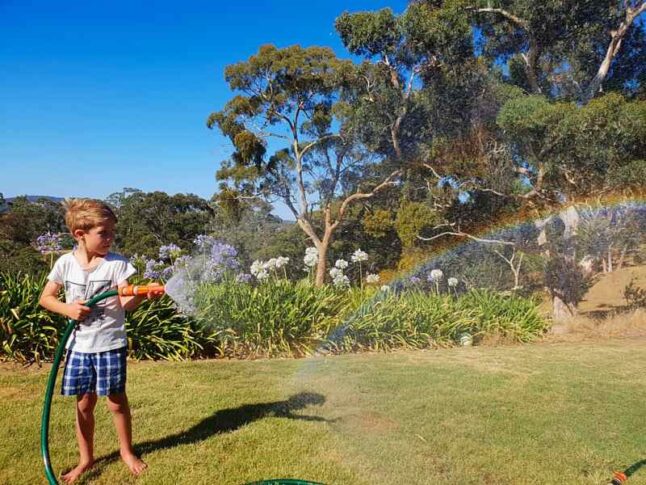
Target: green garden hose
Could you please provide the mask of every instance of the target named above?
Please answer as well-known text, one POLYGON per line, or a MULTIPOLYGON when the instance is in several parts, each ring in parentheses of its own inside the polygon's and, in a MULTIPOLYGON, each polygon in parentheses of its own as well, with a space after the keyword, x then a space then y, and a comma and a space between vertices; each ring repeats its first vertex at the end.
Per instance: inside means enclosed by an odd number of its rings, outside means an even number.
MULTIPOLYGON (((66 344, 75 328, 78 323, 73 320, 69 320, 55 353, 50 372, 47 385, 41 422, 41 452, 44 463, 46 476, 50 485, 59 485, 52 467, 49 452, 49 442, 48 437, 51 405, 59 366, 65 349, 66 344)), ((255 482, 255 485, 323 485, 318 483, 295 479, 274 479, 255 482)), ((87 301, 84 306, 92 307, 100 301, 110 297, 119 295, 118 290, 114 289, 100 294, 87 301)), ((141 293, 151 292, 150 288, 141 286, 141 293)), ((122 294, 138 294, 136 286, 133 293, 128 293, 122 290, 122 294)))
POLYGON ((269 480, 264 480, 250 483, 246 485, 324 485, 318 482, 313 482, 297 479, 271 479, 269 480))
MULTIPOLYGON (((49 453, 49 445, 48 440, 51 403, 54 391, 58 370, 65 348, 66 344, 75 328, 78 323, 73 320, 69 320, 55 353, 48 380, 43 408, 41 423, 41 452, 44 462, 46 476, 50 485, 57 485, 58 482, 52 468, 49 453)), ((118 291, 115 289, 107 291, 96 296, 85 303, 85 306, 91 307, 100 301, 110 297, 118 295, 118 291)))

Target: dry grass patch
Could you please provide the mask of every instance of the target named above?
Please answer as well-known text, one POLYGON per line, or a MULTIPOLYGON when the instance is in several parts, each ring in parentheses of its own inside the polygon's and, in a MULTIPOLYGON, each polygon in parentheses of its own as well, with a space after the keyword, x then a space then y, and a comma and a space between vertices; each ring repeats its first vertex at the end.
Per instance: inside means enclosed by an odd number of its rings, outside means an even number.
POLYGON ((560 342, 575 342, 589 340, 593 340, 615 338, 633 338, 646 337, 646 312, 643 308, 632 311, 612 314, 604 318, 597 319, 586 315, 580 315, 570 320, 553 327, 553 332, 544 338, 547 341, 560 342))

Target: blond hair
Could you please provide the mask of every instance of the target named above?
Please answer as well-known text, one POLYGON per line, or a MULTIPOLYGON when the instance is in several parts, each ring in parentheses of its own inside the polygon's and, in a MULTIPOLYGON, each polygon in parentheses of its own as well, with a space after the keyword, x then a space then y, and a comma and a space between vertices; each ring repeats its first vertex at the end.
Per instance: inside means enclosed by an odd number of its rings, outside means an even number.
POLYGON ((74 199, 67 199, 62 203, 66 211, 65 216, 65 221, 70 233, 74 234, 75 230, 79 229, 87 231, 99 225, 108 222, 117 223, 117 218, 111 208, 105 203, 101 201, 92 199, 83 199, 78 198, 74 199))

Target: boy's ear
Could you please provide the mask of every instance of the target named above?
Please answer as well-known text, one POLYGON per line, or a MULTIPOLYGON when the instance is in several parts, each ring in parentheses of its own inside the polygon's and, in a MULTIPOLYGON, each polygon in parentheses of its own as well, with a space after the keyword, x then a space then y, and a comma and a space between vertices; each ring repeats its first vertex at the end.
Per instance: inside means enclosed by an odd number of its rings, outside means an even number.
POLYGON ((76 229, 73 233, 73 237, 76 239, 78 239, 82 238, 85 234, 86 233, 84 230, 80 229, 76 229))

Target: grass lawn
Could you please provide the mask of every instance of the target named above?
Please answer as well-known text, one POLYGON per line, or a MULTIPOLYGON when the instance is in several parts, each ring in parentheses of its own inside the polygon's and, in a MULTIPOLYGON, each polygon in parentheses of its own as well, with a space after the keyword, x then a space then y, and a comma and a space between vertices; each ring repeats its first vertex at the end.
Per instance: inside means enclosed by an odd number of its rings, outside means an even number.
MULTIPOLYGON (((240 484, 265 478, 298 477, 333 484, 428 484, 432 483, 481 484, 524 484, 607 483, 614 470, 622 470, 646 458, 646 337, 575 343, 545 343, 520 346, 482 347, 447 350, 354 355, 297 360, 166 362, 130 362, 129 391, 133 412, 135 443, 150 468, 135 481, 116 457, 116 435, 102 400, 97 408, 96 468, 79 483, 200 484, 240 484)), ((39 428, 42 397, 48 370, 4 365, 0 369, 0 483, 19 484, 45 483, 39 452, 39 428)), ((77 454, 73 425, 73 401, 57 396, 53 405, 50 448, 56 472, 74 466, 77 454)), ((646 484, 646 465, 631 476, 628 484, 646 484)))

